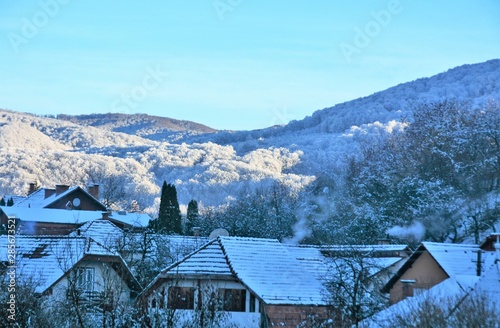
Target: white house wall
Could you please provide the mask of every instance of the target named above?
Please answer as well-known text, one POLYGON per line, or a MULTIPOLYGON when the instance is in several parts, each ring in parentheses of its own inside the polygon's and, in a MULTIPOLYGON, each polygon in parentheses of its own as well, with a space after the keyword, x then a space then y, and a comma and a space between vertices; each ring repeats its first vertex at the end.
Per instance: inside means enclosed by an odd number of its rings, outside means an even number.
POLYGON ((56 299, 65 299, 69 284, 68 276, 71 276, 77 268, 94 268, 95 272, 94 288, 94 292, 104 292, 106 288, 110 289, 115 293, 119 293, 119 303, 129 304, 131 302, 130 295, 130 289, 123 280, 110 265, 105 262, 91 261, 82 261, 72 269, 70 273, 64 277, 52 287, 52 297, 56 299))
MULTIPOLYGON (((246 328, 247 327, 259 327, 261 315, 260 314, 260 303, 258 299, 254 297, 255 312, 250 312, 250 306, 251 292, 240 283, 235 281, 223 280, 171 280, 160 285, 148 298, 148 306, 151 312, 167 312, 168 300, 168 291, 169 287, 188 287, 195 288, 194 301, 194 308, 197 309, 202 306, 198 304, 200 291, 206 291, 210 293, 219 289, 237 289, 246 290, 245 312, 225 312, 223 315, 228 324, 234 324, 238 327, 246 328), (163 302, 166 308, 162 309, 158 308, 161 301, 160 297, 164 297, 163 302), (152 308, 153 299, 157 300, 156 301, 157 308, 152 308)), ((175 310, 175 316, 181 323, 187 321, 192 321, 195 311, 191 310, 175 310)))

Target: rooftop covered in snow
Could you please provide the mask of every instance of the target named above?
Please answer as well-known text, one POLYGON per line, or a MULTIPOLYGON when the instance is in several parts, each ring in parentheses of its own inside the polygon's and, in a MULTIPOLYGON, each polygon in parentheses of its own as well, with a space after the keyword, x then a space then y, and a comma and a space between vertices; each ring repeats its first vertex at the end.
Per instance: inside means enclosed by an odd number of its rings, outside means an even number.
MULTIPOLYGON (((98 259, 100 261, 118 263, 121 270, 126 273, 129 281, 137 291, 140 287, 123 260, 120 255, 109 250, 91 238, 82 237, 54 236, 27 236, 17 235, 15 239, 16 253, 16 274, 19 280, 28 281, 32 281, 36 283, 35 292, 42 293, 52 286, 66 275, 73 268, 84 260, 98 259)), ((9 243, 8 236, 2 235, 0 238, 0 257, 1 261, 9 266, 7 247, 9 243)))
POLYGON ((322 295, 323 289, 322 283, 297 260, 293 254, 282 244, 278 240, 240 237, 232 237, 220 236, 161 272, 157 277, 146 289, 153 288, 160 280, 169 279, 197 279, 202 278, 209 279, 225 279, 238 281, 245 286, 266 304, 283 305, 325 305, 322 295))
POLYGON ((108 220, 134 227, 142 228, 147 227, 151 218, 149 215, 140 213, 116 212, 88 211, 81 210, 59 209, 38 208, 28 207, 14 207, 0 206, 0 213, 3 212, 7 217, 19 219, 23 221, 54 223, 65 224, 82 224, 90 221, 102 219, 104 217, 108 220))

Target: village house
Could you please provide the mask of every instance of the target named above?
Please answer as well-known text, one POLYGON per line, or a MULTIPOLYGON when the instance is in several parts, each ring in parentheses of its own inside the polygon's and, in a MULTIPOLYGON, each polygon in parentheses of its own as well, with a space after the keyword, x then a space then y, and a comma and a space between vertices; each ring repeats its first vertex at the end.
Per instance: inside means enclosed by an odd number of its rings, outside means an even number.
POLYGON ((84 210, 62 209, 39 208, 27 207, 14 207, 0 206, 0 217, 4 233, 8 219, 15 219, 16 223, 16 230, 19 234, 34 235, 66 235, 73 231, 75 231, 85 223, 97 220, 106 220, 111 222, 121 229, 136 230, 143 230, 149 225, 150 216, 146 214, 108 211, 94 211, 84 210))
POLYGON ((40 235, 66 235, 76 230, 84 223, 100 219, 112 222, 122 230, 141 231, 147 227, 151 218, 149 215, 140 213, 130 213, 123 211, 114 212, 108 209, 98 200, 99 194, 99 185, 88 186, 88 191, 78 186, 70 187, 66 185, 56 185, 55 189, 43 188, 36 189, 35 183, 30 183, 30 189, 27 196, 15 196, 16 200, 12 206, 0 206, 0 234, 5 232, 8 219, 15 219, 18 234, 40 235))
POLYGON ((323 284, 335 273, 332 269, 332 261, 341 261, 350 257, 355 253, 365 256, 365 260, 371 264, 367 278, 378 279, 396 271, 410 254, 409 248, 405 245, 327 246, 284 244, 272 239, 265 239, 220 236, 161 272, 145 290, 140 298, 141 305, 146 308, 149 314, 154 313, 163 318, 180 321, 198 319, 202 313, 207 317, 207 307, 211 307, 213 318, 217 311, 213 304, 219 304, 219 310, 226 313, 223 319, 240 327, 256 327, 267 326, 294 327, 312 320, 340 320, 338 316, 329 306, 323 284))
POLYGON ((465 276, 479 276, 486 266, 494 262, 495 258, 495 252, 482 250, 478 245, 470 244, 457 244, 443 243, 423 242, 413 253, 404 264, 382 289, 383 292, 390 294, 390 303, 394 304, 406 298, 418 295, 447 279, 465 276))
POLYGON ((98 201, 99 193, 99 185, 88 186, 88 190, 85 190, 78 186, 71 187, 67 185, 56 185, 54 189, 48 188, 36 188, 34 183, 29 183, 30 187, 27 196, 16 196, 16 200, 12 206, 17 207, 45 208, 60 209, 90 210, 93 211, 106 211, 107 209, 102 203, 98 201))
MULTIPOLYGON (((110 310, 108 306, 122 304, 131 304, 141 290, 141 287, 119 254, 109 250, 91 238, 63 236, 27 236, 17 235, 15 241, 16 250, 15 267, 17 288, 23 287, 32 289, 36 296, 51 300, 48 304, 57 304, 56 301, 69 300, 77 304, 102 310, 110 310)), ((9 261, 7 252, 8 236, 0 236, 1 247, 0 254, 2 273, 2 279, 8 278, 5 273, 8 266, 12 265, 9 261)))
POLYGON ((267 239, 219 236, 183 259, 162 271, 146 288, 140 297, 140 303, 149 313, 154 312, 162 314, 172 320, 199 320, 202 313, 202 321, 217 317, 217 312, 227 315, 219 320, 226 320, 228 325, 232 323, 240 327, 259 327, 264 322, 270 326, 295 327, 312 316, 326 319, 328 308, 322 296, 323 288, 321 282, 308 272, 294 256, 289 252, 285 246, 276 240, 267 239))
POLYGON ((487 238, 480 248, 476 245, 445 244, 433 243, 423 243, 408 260, 413 266, 404 265, 401 269, 384 288, 392 286, 391 297, 393 292, 398 302, 360 323, 360 327, 367 328, 393 327, 409 320, 418 326, 420 320, 439 320, 439 314, 448 322, 461 311, 462 318, 460 324, 466 326, 483 326, 485 322, 493 322, 492 327, 497 327, 500 317, 500 302, 498 302, 500 293, 500 234, 493 234, 487 238), (402 277, 403 282, 400 291, 394 281, 402 277), (433 281, 437 283, 423 284, 419 281, 433 281), (497 313, 496 317, 489 317, 493 313, 497 313), (467 317, 468 323, 464 322, 463 317, 467 317), (417 293, 413 287, 413 294, 411 288, 416 285, 417 293), (420 261, 417 259, 423 256, 420 261))
POLYGON ((145 260, 155 263, 165 263, 160 269, 168 265, 178 261, 210 241, 207 237, 193 236, 165 235, 154 233, 144 230, 139 232, 129 229, 123 230, 109 220, 93 220, 85 223, 68 235, 71 236, 84 236, 89 237, 108 248, 119 253, 133 271, 139 263, 144 264, 145 260))

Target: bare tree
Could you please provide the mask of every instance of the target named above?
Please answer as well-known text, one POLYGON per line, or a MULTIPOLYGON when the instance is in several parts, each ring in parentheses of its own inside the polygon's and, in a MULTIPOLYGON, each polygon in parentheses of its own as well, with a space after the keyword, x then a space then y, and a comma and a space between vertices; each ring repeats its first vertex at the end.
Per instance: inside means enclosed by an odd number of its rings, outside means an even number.
POLYGON ((126 204, 127 190, 127 186, 128 182, 126 176, 102 171, 95 168, 90 168, 87 172, 89 183, 95 184, 99 184, 99 192, 101 201, 106 207, 118 209, 127 208, 126 204))
POLYGON ((357 249, 354 247, 346 246, 346 248, 333 254, 331 259, 327 275, 326 287, 327 291, 325 297, 332 307, 336 310, 338 315, 336 325, 339 327, 349 327, 354 326, 358 327, 359 322, 384 308, 388 304, 388 300, 380 291, 384 281, 388 278, 388 274, 382 271, 384 268, 377 259, 373 251, 361 248, 357 249))

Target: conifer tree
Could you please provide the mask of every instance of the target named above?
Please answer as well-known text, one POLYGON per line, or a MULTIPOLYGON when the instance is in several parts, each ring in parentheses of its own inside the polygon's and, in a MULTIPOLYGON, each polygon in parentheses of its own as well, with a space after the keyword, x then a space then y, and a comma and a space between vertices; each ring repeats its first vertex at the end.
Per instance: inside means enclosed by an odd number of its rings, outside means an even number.
POLYGON ((14 202, 12 198, 8 198, 10 199, 7 201, 7 206, 13 206, 14 204, 14 202))
POLYGON ((192 229, 195 227, 199 226, 199 216, 198 203, 196 200, 192 199, 188 204, 187 211, 186 235, 192 234, 192 229))
POLYGON ((2 197, 0 200, 0 206, 6 206, 6 203, 4 198, 2 197))
POLYGON ((167 184, 165 180, 162 186, 162 191, 160 201, 158 220, 155 227, 154 227, 158 232, 165 233, 182 234, 182 227, 180 209, 179 204, 177 198, 177 194, 176 190, 175 185, 171 184, 167 184))

